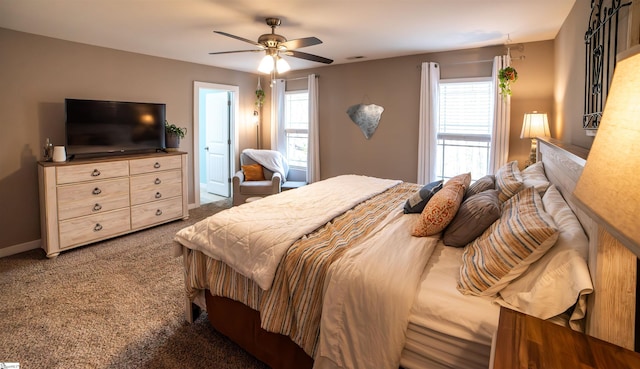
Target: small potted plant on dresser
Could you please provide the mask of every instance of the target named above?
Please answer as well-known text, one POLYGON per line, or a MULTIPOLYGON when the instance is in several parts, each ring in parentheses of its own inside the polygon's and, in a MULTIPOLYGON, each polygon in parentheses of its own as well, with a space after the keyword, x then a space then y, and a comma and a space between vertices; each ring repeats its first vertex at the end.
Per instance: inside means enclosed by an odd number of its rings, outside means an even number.
POLYGON ((165 141, 166 147, 168 151, 175 151, 179 148, 180 140, 186 136, 187 129, 183 127, 179 127, 174 124, 165 121, 165 141))

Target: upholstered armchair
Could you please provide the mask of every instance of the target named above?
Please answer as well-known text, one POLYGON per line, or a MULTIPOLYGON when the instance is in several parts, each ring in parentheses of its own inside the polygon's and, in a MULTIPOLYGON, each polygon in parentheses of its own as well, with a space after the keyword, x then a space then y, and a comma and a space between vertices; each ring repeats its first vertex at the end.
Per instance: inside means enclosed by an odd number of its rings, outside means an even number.
POLYGON ((287 161, 279 152, 271 150, 262 150, 246 149, 240 155, 240 162, 241 166, 253 165, 257 164, 261 166, 262 172, 264 179, 260 180, 247 180, 247 173, 242 169, 236 172, 232 180, 233 186, 233 206, 245 203, 249 198, 256 197, 263 197, 281 192, 283 190, 287 190, 299 187, 307 184, 305 172, 289 168, 287 161))

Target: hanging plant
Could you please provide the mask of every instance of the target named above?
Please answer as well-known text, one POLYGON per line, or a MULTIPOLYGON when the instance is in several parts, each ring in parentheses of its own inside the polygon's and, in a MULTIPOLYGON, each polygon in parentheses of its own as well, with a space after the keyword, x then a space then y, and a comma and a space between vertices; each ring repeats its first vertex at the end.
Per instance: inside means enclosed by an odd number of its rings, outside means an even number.
POLYGON ((510 89, 510 84, 516 82, 518 78, 517 70, 511 66, 500 69, 498 74, 500 93, 505 97, 512 94, 511 87, 510 89))
POLYGON ((259 108, 263 105, 265 97, 265 93, 261 86, 260 81, 260 79, 259 78, 257 88, 255 92, 256 96, 256 100, 255 104, 257 108, 259 108))

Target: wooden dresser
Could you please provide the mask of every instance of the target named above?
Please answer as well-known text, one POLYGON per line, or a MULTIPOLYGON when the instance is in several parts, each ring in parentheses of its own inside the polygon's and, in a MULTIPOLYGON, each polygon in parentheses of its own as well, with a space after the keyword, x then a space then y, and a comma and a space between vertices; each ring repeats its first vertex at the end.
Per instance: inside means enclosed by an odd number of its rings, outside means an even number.
POLYGON ((543 320, 501 307, 499 322, 492 353, 492 369, 515 369, 519 368, 560 369, 574 368, 587 369, 625 369, 640 368, 640 354, 601 340, 543 320))
POLYGON ((187 154, 182 152, 163 153, 93 159, 85 159, 62 163, 40 162, 38 166, 40 202, 42 246, 48 258, 55 257, 62 251, 174 220, 188 218, 187 193, 187 154))

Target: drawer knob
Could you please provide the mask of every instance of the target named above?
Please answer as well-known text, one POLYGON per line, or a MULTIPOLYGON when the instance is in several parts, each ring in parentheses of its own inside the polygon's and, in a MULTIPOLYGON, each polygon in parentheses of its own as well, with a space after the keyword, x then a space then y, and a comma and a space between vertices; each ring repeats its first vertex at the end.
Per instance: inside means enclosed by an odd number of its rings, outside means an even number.
POLYGON ((103 229, 103 226, 101 224, 97 223, 94 227, 94 232, 97 232, 103 229))
POLYGON ((99 211, 103 208, 102 207, 100 204, 96 203, 93 208, 93 211, 99 211))
POLYGON ((156 214, 156 216, 158 216, 162 215, 162 211, 159 209, 157 209, 156 214))
POLYGON ((96 177, 100 175, 101 173, 98 169, 94 169, 91 175, 91 176, 96 177))
POLYGON ((161 198, 162 196, 160 192, 156 192, 155 197, 157 199, 161 198))
POLYGON ((161 183, 162 181, 158 178, 156 178, 154 182, 156 185, 162 184, 161 183))
POLYGON ((100 190, 97 186, 92 192, 92 194, 97 195, 99 195, 101 192, 101 188, 100 190))
POLYGON ((161 167, 160 163, 158 162, 157 161, 154 165, 154 168, 157 169, 161 167))

